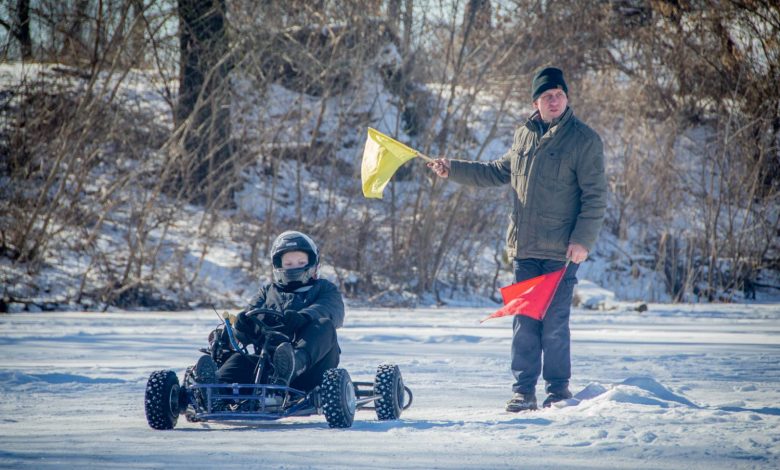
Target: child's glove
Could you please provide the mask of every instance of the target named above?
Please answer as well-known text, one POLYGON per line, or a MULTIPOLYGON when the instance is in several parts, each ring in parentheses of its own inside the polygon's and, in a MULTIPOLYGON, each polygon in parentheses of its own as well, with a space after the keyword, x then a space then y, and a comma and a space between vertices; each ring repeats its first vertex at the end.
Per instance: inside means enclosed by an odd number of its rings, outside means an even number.
POLYGON ((234 325, 234 328, 236 339, 245 345, 254 344, 254 342, 258 340, 262 334, 261 328, 257 321, 263 321, 264 314, 260 313, 256 314, 251 317, 246 315, 246 312, 242 312, 237 315, 234 325))
POLYGON ((309 322, 312 318, 307 314, 303 313, 293 310, 285 310, 283 318, 283 322, 286 328, 285 329, 292 334, 293 334, 299 330, 309 322))

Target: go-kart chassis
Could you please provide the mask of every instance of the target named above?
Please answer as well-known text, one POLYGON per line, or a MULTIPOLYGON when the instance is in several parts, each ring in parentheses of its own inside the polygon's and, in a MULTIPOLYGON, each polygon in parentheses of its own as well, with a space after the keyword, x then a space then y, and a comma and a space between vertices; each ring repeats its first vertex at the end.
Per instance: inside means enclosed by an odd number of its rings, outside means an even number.
MULTIPOLYGON (((259 384, 194 384, 190 385, 185 391, 190 406, 185 413, 188 419, 195 421, 271 420, 276 420, 288 417, 322 414, 322 403, 319 386, 309 393, 286 386, 259 384)), ((354 406, 355 410, 374 409, 373 403, 383 397, 374 393, 373 388, 374 384, 370 382, 352 382, 355 391, 354 406)), ((412 404, 412 395, 409 387, 403 387, 409 398, 405 403, 403 409, 407 409, 412 404)))

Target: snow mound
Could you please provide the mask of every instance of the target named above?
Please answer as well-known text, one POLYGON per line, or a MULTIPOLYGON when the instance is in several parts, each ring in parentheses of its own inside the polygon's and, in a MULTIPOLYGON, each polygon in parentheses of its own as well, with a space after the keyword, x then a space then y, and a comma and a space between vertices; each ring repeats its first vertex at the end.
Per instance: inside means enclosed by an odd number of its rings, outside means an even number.
POLYGON ((615 310, 617 307, 615 300, 615 293, 609 290, 605 289, 590 281, 584 279, 579 281, 575 288, 574 297, 574 305, 591 310, 615 310))
POLYGON ((671 403, 674 403, 694 408, 700 408, 700 407, 681 395, 673 392, 663 385, 651 377, 631 377, 626 379, 620 384, 613 387, 610 391, 605 394, 605 399, 610 401, 642 405, 657 406, 661 408, 669 408, 671 403))
POLYGON ((597 402, 613 402, 640 405, 655 406, 666 409, 670 407, 670 403, 687 406, 695 409, 702 408, 679 394, 673 392, 653 378, 637 376, 628 378, 618 384, 603 385, 596 382, 591 382, 571 398, 554 404, 556 408, 561 408, 580 405, 584 400, 593 400, 597 402))

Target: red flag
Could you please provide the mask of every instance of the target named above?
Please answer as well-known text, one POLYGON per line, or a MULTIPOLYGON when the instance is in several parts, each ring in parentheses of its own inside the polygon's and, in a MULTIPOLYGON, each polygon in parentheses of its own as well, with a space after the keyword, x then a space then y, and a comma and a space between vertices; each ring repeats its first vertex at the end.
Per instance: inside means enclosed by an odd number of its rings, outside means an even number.
POLYGON ((562 269, 513 284, 500 289, 505 306, 481 321, 483 322, 489 319, 518 314, 542 321, 564 274, 568 266, 568 262, 562 269))

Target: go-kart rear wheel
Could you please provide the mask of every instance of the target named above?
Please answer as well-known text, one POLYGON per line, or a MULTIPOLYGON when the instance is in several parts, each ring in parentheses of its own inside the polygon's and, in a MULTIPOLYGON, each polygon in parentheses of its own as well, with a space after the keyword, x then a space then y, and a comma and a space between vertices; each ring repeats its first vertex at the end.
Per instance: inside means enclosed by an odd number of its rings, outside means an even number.
POLYGON ((394 420, 400 418, 404 405, 404 388, 402 376, 398 366, 391 364, 382 364, 378 367, 374 385, 374 394, 382 397, 374 402, 377 416, 379 420, 394 420))
POLYGON ((163 430, 173 429, 177 422, 180 409, 180 388, 177 376, 173 371, 166 370, 152 372, 148 380, 145 395, 145 412, 148 424, 154 429, 163 430))
POLYGON ((321 395, 323 410, 325 416, 328 423, 331 428, 350 428, 353 422, 357 404, 355 389, 348 372, 344 369, 329 369, 324 373, 323 382, 321 386, 321 395))

